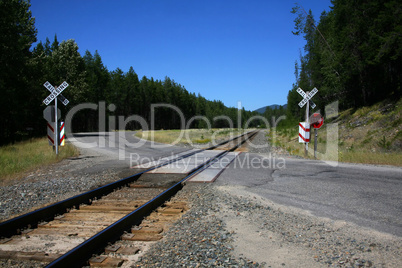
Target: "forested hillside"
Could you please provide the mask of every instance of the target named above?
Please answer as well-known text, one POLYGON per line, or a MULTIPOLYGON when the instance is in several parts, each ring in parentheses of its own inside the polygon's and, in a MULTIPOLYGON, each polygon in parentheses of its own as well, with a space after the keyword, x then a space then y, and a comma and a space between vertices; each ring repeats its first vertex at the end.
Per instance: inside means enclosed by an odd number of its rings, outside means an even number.
MULTIPOLYGON (((97 104, 101 101, 106 101, 106 108, 110 104, 114 104, 117 109, 108 112, 107 116, 123 116, 140 115, 149 123, 151 109, 150 104, 167 103, 179 107, 187 120, 196 115, 206 116, 210 121, 213 127, 229 127, 228 120, 211 120, 216 116, 228 116, 237 128, 238 108, 228 108, 219 100, 209 101, 199 94, 191 93, 182 85, 167 76, 163 81, 145 77, 139 78, 132 66, 127 73, 118 68, 111 72, 105 67, 99 54, 86 51, 85 55, 80 55, 77 44, 74 40, 58 41, 56 35, 51 43, 49 39, 44 42, 37 43, 35 47, 31 46, 37 41, 36 34, 35 21, 29 9, 30 5, 28 1, 18 0, 1 0, 0 5, 0 112, 0 144, 6 143, 33 136, 46 134, 46 122, 43 118, 43 111, 46 106, 41 102, 50 94, 43 85, 47 80, 54 86, 60 85, 64 81, 68 81, 69 87, 62 93, 70 102, 67 107, 61 107, 63 116, 73 107, 78 104, 88 102, 97 104)), ((98 111, 86 109, 76 114, 73 120, 72 131, 96 131, 98 127, 98 111)), ((171 129, 180 128, 180 117, 174 110, 166 108, 157 108, 155 115, 155 129, 171 129)), ((243 124, 254 114, 243 109, 241 112, 243 124)), ((190 127, 206 127, 205 121, 196 119, 190 127)), ((130 128, 140 127, 131 123, 130 128)))
MULTIPOLYGON (((139 115, 149 123, 151 110, 150 105, 156 103, 167 103, 179 107, 187 120, 196 115, 206 116, 215 127, 229 127, 227 119, 211 120, 216 116, 228 116, 237 127, 237 108, 228 108, 219 100, 210 101, 198 94, 193 93, 167 76, 162 80, 138 76, 132 66, 126 73, 118 68, 112 71, 106 68, 99 53, 86 51, 85 55, 80 55, 77 43, 73 40, 58 41, 56 35, 52 41, 48 40, 37 43, 35 21, 31 14, 29 1, 21 0, 1 0, 0 8, 0 145, 21 139, 45 134, 46 130, 43 112, 45 106, 42 102, 49 93, 42 85, 47 81, 56 86, 66 80, 70 85, 62 94, 71 101, 67 107, 60 107, 64 117, 74 105, 87 102, 96 104, 104 100, 107 106, 114 103, 116 110, 107 109, 107 116, 122 116, 139 115)), ((320 90, 314 99, 318 109, 324 110, 325 105, 338 100, 341 110, 369 105, 386 99, 398 101, 401 96, 402 70, 402 3, 396 0, 332 0, 332 6, 329 12, 323 12, 317 24, 311 11, 306 12, 301 6, 296 6, 292 11, 295 15, 295 35, 302 35, 307 42, 295 65, 295 73, 296 81, 288 94, 287 109, 267 109, 264 114, 271 124, 273 115, 277 119, 282 115, 287 114, 287 125, 304 119, 304 110, 298 107, 301 98, 295 90, 299 87, 306 91, 316 87, 320 90)), ((73 121, 72 131, 96 131, 98 127, 98 111, 87 109, 76 114, 73 121)), ((180 117, 173 109, 162 108, 156 110, 156 129, 169 129, 180 128, 180 117)), ((241 110, 243 124, 256 113, 241 110)), ((190 127, 205 127, 206 123, 202 120, 195 120, 190 127)), ((260 121, 254 120, 251 126, 261 125, 260 121)), ((137 128, 139 125, 131 124, 129 128, 137 128)))
POLYGON ((295 65, 296 82, 288 95, 288 116, 292 116, 298 119, 303 119, 304 111, 297 106, 301 98, 295 90, 299 87, 306 91, 310 90, 316 86, 320 91, 313 99, 323 111, 324 106, 334 101, 339 101, 341 110, 366 106, 387 99, 398 101, 401 96, 402 72, 402 2, 395 0, 331 0, 332 6, 330 12, 323 12, 317 24, 311 11, 307 12, 300 6, 296 6, 292 12, 296 15, 294 35, 302 35, 306 41, 304 51, 295 65))

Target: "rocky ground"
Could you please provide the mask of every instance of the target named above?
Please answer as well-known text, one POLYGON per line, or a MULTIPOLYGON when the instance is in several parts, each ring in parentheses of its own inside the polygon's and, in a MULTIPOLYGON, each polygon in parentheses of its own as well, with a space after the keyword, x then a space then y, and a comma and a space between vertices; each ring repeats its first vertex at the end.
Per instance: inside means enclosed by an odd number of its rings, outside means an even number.
MULTIPOLYGON (((402 245, 401 238, 361 228, 352 224, 315 217, 302 210, 282 206, 257 196, 250 195, 240 187, 230 186, 220 186, 213 184, 187 184, 179 194, 188 198, 191 209, 169 229, 162 240, 152 245, 136 263, 132 263, 129 267, 208 267, 212 266, 233 267, 402 267, 401 249, 402 245)), ((118 179, 124 175, 121 168, 112 168, 110 156, 83 150, 79 158, 67 160, 56 165, 38 170, 28 175, 21 181, 4 185, 0 188, 0 216, 2 220, 31 210, 42 205, 55 202, 118 179)), ((12 261, 0 261, 0 267, 41 267, 37 264, 12 261)), ((249 149, 253 153, 282 155, 286 154, 271 147, 249 149)), ((253 140, 253 144, 265 144, 265 134, 261 133, 253 140)))
POLYGON ((94 152, 82 150, 80 157, 68 159, 56 164, 41 168, 35 171, 29 173, 20 180, 3 182, 0 188, 0 221, 4 220, 22 213, 26 213, 44 205, 56 202, 100 186, 119 179, 119 175, 120 169, 109 166, 104 167, 104 163, 112 160, 110 156, 104 155, 94 152))
POLYGON ((238 188, 231 188, 206 184, 192 184, 186 186, 180 195, 188 195, 192 205, 190 209, 167 233, 162 241, 156 244, 145 254, 137 265, 144 267, 207 267, 211 266, 234 267, 400 267, 402 263, 400 252, 402 244, 400 238, 378 233, 342 222, 334 222, 327 219, 317 218, 299 210, 287 208, 255 196, 248 196, 238 188))

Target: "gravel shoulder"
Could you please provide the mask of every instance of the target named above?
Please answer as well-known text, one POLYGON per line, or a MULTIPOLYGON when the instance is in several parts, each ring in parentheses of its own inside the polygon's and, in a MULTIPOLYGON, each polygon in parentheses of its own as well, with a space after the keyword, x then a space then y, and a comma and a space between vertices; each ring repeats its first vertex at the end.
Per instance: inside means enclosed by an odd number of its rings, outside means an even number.
POLYGON ((236 231, 235 251, 259 262, 265 262, 268 266, 277 267, 286 265, 292 267, 321 267, 325 266, 334 267, 400 267, 402 260, 400 253, 402 242, 400 237, 390 235, 363 228, 343 221, 334 221, 326 218, 316 217, 303 210, 280 205, 257 195, 251 194, 242 187, 220 187, 214 188, 226 198, 225 203, 229 205, 222 212, 223 217, 228 224, 228 228, 236 231))
POLYGON ((143 267, 169 267, 173 266, 188 267, 211 266, 234 267, 400 267, 402 263, 400 252, 402 244, 400 238, 368 229, 364 229, 352 224, 313 216, 303 210, 280 205, 250 193, 239 187, 218 186, 213 184, 189 184, 178 194, 188 196, 192 208, 170 228, 161 241, 151 246, 150 250, 144 254, 137 264, 143 267))

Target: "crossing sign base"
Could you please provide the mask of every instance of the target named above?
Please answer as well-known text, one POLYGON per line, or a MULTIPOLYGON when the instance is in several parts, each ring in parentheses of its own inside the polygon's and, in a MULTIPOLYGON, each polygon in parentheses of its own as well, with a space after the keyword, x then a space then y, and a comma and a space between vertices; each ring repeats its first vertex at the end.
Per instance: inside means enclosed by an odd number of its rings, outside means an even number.
POLYGON ((60 139, 59 137, 59 142, 60 146, 64 146, 65 144, 65 137, 64 128, 65 130, 64 126, 64 122, 60 122, 60 127, 59 131, 60 129, 59 133, 60 133, 59 135, 60 139))
POLYGON ((306 122, 300 122, 299 125, 299 143, 309 143, 310 141, 310 124, 306 122))
POLYGON ((47 122, 47 136, 49 144, 49 145, 54 146, 54 139, 55 135, 54 132, 55 126, 55 122, 47 122))
MULTIPOLYGON (((47 136, 49 144, 49 145, 53 146, 57 145, 55 143, 55 122, 47 122, 47 136)), ((64 122, 60 122, 59 129, 59 140, 58 145, 63 146, 65 145, 65 139, 64 126, 64 122)))

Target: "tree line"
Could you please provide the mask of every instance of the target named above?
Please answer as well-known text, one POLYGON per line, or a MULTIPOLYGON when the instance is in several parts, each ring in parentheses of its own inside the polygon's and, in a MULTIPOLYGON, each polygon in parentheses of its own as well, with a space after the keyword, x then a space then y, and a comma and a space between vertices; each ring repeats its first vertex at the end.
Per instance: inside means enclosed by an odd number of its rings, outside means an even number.
MULTIPOLYGON (((227 107, 219 100, 207 100, 199 94, 191 93, 183 86, 168 77, 158 80, 144 76, 139 78, 132 67, 125 73, 119 68, 110 72, 103 63, 101 57, 96 50, 93 54, 87 50, 82 56, 78 50, 78 44, 73 40, 58 41, 56 35, 52 42, 48 39, 33 46, 37 41, 37 30, 31 13, 29 0, 0 0, 0 145, 29 137, 45 135, 46 130, 43 112, 45 105, 41 102, 50 94, 42 85, 47 81, 56 86, 67 80, 69 87, 63 93, 70 102, 67 107, 61 107, 63 115, 67 113, 70 108, 80 103, 105 101, 106 105, 115 104, 115 110, 107 110, 107 116, 112 115, 123 116, 138 115, 144 118, 149 125, 151 117, 151 103, 167 103, 177 106, 183 113, 187 120, 195 116, 204 116, 212 123, 211 127, 229 127, 228 118, 238 127, 238 109, 227 107), (212 120, 217 116, 222 116, 217 120, 212 120)), ((300 86, 305 92, 316 86, 320 91, 313 99, 319 109, 323 110, 325 105, 338 100, 341 109, 364 106, 386 99, 399 100, 401 96, 402 70, 402 4, 396 0, 331 0, 332 6, 329 12, 323 12, 317 24, 311 11, 306 12, 301 6, 296 6, 292 11, 296 16, 294 34, 303 36, 306 41, 303 52, 295 64, 295 76, 296 80, 288 94, 287 109, 267 110, 264 115, 271 124, 272 116, 279 117, 283 113, 287 115, 287 120, 304 120, 304 110, 297 105, 301 98, 295 90, 300 86)), ((166 108, 158 108, 155 113, 155 129, 173 129, 181 127, 180 118, 176 111, 166 108)), ((98 127, 98 111, 87 110, 78 113, 74 118, 72 127, 73 131, 96 131, 98 127)), ((256 113, 241 109, 242 125, 256 113)), ((194 120, 190 127, 198 128, 207 127, 206 121, 194 120)), ((139 123, 133 122, 126 126, 134 129, 140 127, 139 123)), ((253 120, 250 126, 257 126, 261 124, 261 120, 253 120)))
MULTIPOLYGON (((230 126, 228 118, 233 122, 234 128, 238 126, 238 114, 241 113, 241 127, 256 113, 231 107, 227 107, 219 100, 208 100, 199 94, 191 93, 182 85, 167 77, 162 80, 145 77, 139 78, 132 66, 126 73, 119 68, 110 72, 103 63, 101 57, 97 51, 93 54, 87 50, 82 57, 79 52, 77 43, 73 40, 67 40, 59 42, 56 35, 51 43, 48 37, 45 42, 40 41, 35 46, 37 31, 35 27, 35 21, 29 9, 30 5, 29 1, 19 0, 0 0, 0 60, 0 90, 2 94, 0 100, 0 144, 8 143, 28 137, 46 135, 46 126, 43 117, 43 111, 46 106, 42 102, 50 93, 42 86, 47 80, 54 86, 60 85, 63 81, 67 81, 69 86, 62 94, 70 101, 67 107, 59 103, 63 116, 75 105, 88 102, 97 104, 101 101, 105 102, 108 107, 112 103, 116 109, 107 109, 106 120, 110 115, 123 116, 140 115, 149 125, 151 118, 151 104, 166 103, 176 106, 182 111, 186 121, 195 116, 205 116, 211 123, 211 127, 221 128, 230 126), (222 115, 226 117, 215 118, 222 115)), ((177 129, 181 127, 180 115, 172 109, 162 107, 155 109, 155 129, 177 129)), ((98 130, 98 111, 87 109, 77 113, 73 119, 72 128, 74 132, 98 130)), ((207 127, 207 121, 198 119, 193 121, 190 127, 195 128, 207 127)), ((141 127, 137 122, 132 122, 126 126, 132 129, 141 127)), ((251 127, 258 125, 260 121, 256 120, 250 123, 251 127)))
MULTIPOLYGON (((228 120, 214 120, 215 116, 226 115, 237 127, 238 109, 227 107, 219 100, 209 101, 199 94, 191 93, 182 85, 167 76, 162 81, 144 76, 140 79, 132 67, 129 68, 128 72, 124 72, 119 68, 113 71, 107 70, 102 61, 101 57, 97 51, 93 54, 87 50, 82 58, 78 51, 78 46, 73 39, 59 43, 56 36, 52 44, 48 38, 45 44, 39 42, 33 50, 33 57, 40 66, 35 67, 43 72, 39 75, 41 80, 53 81, 57 85, 66 80, 70 85, 64 94, 70 101, 69 106, 87 102, 97 103, 104 101, 107 105, 114 104, 114 110, 107 109, 108 115, 125 116, 138 115, 144 118, 149 126, 151 119, 151 104, 167 103, 180 109, 186 121, 195 116, 203 116, 211 123, 211 127, 221 128, 230 126, 228 120)), ((155 108, 155 129, 178 129, 182 126, 180 115, 176 110, 166 107, 155 108)), ((74 119, 73 131, 94 131, 98 129, 98 111, 85 110, 85 113, 78 113, 74 119)), ((190 127, 195 128, 207 127, 207 122, 203 120, 195 120, 190 127)), ((242 109, 242 124, 255 114, 242 109)), ((132 122, 128 126, 133 129, 140 127, 140 123, 132 122)), ((44 90, 38 86, 38 90, 44 90)), ((252 126, 258 123, 253 122, 252 126)))
POLYGON ((318 87, 319 93, 314 97, 314 101, 322 111, 324 106, 334 101, 339 101, 341 109, 371 105, 384 99, 399 100, 401 96, 402 72, 402 5, 400 1, 394 0, 331 0, 332 5, 329 12, 323 12, 317 25, 311 10, 305 11, 302 6, 297 5, 292 11, 296 16, 294 35, 302 35, 306 41, 304 48, 304 53, 300 53, 300 59, 295 64, 295 71, 296 81, 288 94, 288 116, 302 120, 304 113, 297 105, 301 98, 295 90, 299 87, 306 91, 318 87))

